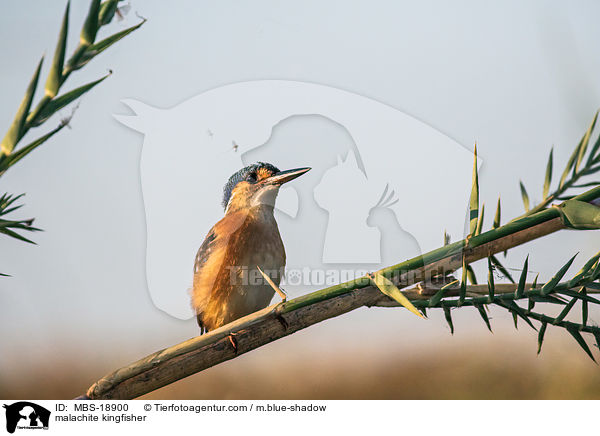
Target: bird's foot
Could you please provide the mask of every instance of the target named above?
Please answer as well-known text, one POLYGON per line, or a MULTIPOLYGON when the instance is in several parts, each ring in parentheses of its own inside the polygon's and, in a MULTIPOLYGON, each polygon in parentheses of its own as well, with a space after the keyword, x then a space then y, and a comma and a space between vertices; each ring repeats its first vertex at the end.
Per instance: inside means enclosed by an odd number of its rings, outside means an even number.
POLYGON ((284 329, 285 330, 287 330, 289 326, 288 322, 285 319, 282 314, 276 314, 275 317, 280 323, 284 329))
POLYGON ((231 332, 228 337, 229 341, 231 344, 234 350, 235 354, 237 354, 238 350, 237 341, 235 337, 236 335, 236 333, 231 332))

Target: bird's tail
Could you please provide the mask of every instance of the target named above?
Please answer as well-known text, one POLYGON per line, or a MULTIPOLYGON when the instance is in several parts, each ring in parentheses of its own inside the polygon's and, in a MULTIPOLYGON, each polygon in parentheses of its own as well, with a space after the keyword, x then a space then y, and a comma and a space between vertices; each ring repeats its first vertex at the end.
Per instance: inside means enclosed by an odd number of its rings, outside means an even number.
POLYGON ((200 330, 200 335, 201 335, 208 332, 208 330, 203 320, 203 315, 202 313, 198 313, 196 316, 197 322, 199 326, 200 330))

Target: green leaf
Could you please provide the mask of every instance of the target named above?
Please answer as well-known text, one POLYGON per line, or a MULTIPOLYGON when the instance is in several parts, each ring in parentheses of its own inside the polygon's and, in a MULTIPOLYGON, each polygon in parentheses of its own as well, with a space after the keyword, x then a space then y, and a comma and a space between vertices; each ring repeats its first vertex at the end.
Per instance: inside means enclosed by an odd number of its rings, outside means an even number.
POLYGON ((582 145, 582 141, 580 141, 578 145, 574 150, 571 155, 563 172, 559 183, 559 189, 563 188, 564 185, 566 181, 568 175, 572 168, 574 168, 575 161, 577 157, 579 154, 580 149, 582 145))
POLYGON ((29 84, 24 97, 18 109, 12 124, 2 141, 0 145, 0 152, 5 155, 9 155, 22 136, 27 116, 29 112, 34 95, 36 90, 43 61, 43 57, 42 57, 29 84))
POLYGON ((587 261, 580 271, 569 281, 567 287, 570 288, 577 286, 579 283, 586 275, 592 268, 600 258, 600 252, 599 252, 587 261))
POLYGON ((538 345, 537 354, 539 355, 541 351, 542 346, 545 333, 546 332, 547 324, 546 322, 542 322, 538 335, 538 345))
POLYGON ((571 325, 567 325, 566 330, 571 334, 581 347, 588 355, 595 363, 596 361, 591 352, 587 344, 576 327, 571 325))
POLYGON ((526 281, 528 270, 528 259, 529 255, 527 255, 527 256, 524 263, 523 269, 520 276, 518 286, 515 292, 515 298, 519 299, 523 297, 526 281))
POLYGON ((119 0, 107 0, 102 2, 100 6, 99 17, 99 22, 101 26, 110 23, 114 16, 117 10, 118 6, 119 0))
POLYGON ((536 303, 533 296, 529 296, 531 297, 528 297, 528 312, 531 312, 535 306, 535 302, 536 303))
POLYGON ((411 312, 420 317, 423 318, 423 316, 395 285, 391 281, 381 274, 382 273, 377 272, 370 276, 371 282, 383 293, 389 297, 393 299, 411 312))
MULTIPOLYGON (((585 298, 582 301, 582 325, 585 326, 587 325, 588 317, 588 302, 585 298)), ((584 286, 581 290, 581 294, 585 297, 587 296, 586 288, 584 286)))
POLYGON ((528 194, 525 187, 522 182, 521 180, 519 183, 520 185, 520 189, 524 206, 526 212, 530 211, 530 202, 528 194))
POLYGON ((511 283, 515 283, 515 282, 510 273, 500 262, 494 255, 490 256, 490 257, 494 265, 511 283))
POLYGON ((595 163, 596 159, 600 157, 600 156, 597 156, 597 154, 600 149, 600 134, 597 138, 595 143, 590 152, 586 163, 586 167, 588 167, 595 163))
POLYGON ((35 149, 40 145, 45 142, 56 133, 67 125, 61 123, 58 127, 46 134, 24 147, 20 147, 17 151, 3 158, 4 159, 0 158, 0 176, 11 166, 15 164, 25 156, 35 149))
POLYGON ((445 318, 450 328, 451 334, 455 333, 454 332, 453 320, 452 322, 452 320, 450 307, 444 306, 443 307, 445 318))
POLYGON ((444 232, 443 241, 443 245, 445 246, 449 244, 450 242, 450 237, 445 228, 444 232))
POLYGON ((554 295, 549 295, 545 296, 541 295, 533 295, 529 297, 529 298, 535 302, 548 303, 560 305, 565 305, 568 303, 562 299, 554 295))
POLYGON ((595 330, 592 332, 595 338, 596 342, 596 346, 600 349, 600 333, 595 330))
POLYGON ((554 319, 553 324, 553 325, 557 325, 564 320, 564 319, 575 304, 578 300, 576 298, 572 298, 569 302, 564 308, 558 316, 554 319))
POLYGON ((126 36, 140 27, 146 22, 145 18, 143 21, 136 25, 130 27, 114 34, 88 47, 73 67, 73 69, 78 69, 82 67, 95 57, 118 41, 126 36))
POLYGON ((44 106, 44 107, 31 122, 31 126, 38 126, 44 122, 57 112, 90 90, 108 77, 112 73, 110 73, 97 80, 81 86, 54 99, 44 106))
POLYGON ((553 147, 550 152, 547 164, 544 183, 543 190, 543 199, 546 199, 548 197, 549 191, 551 185, 553 166, 553 147))
POLYGON ((439 290, 436 293, 429 301, 429 305, 427 306, 432 307, 437 306, 444 296, 446 292, 447 289, 457 284, 459 280, 455 280, 445 285, 439 290))
POLYGON ((600 185, 600 181, 595 181, 591 182, 571 185, 571 188, 579 188, 594 187, 600 185))
POLYGON ((494 273, 494 269, 492 263, 492 261, 490 257, 488 257, 488 302, 491 303, 493 302, 495 294, 494 273))
MULTIPOLYGON (((0 225, 0 233, 6 234, 6 235, 22 241, 28 243, 32 244, 37 245, 34 241, 30 240, 15 232, 6 227, 4 227, 0 225)), ((38 230, 40 229, 35 229, 38 230)))
POLYGON ((590 276, 591 281, 592 280, 596 280, 600 278, 600 259, 596 264, 590 276))
POLYGON ((590 138, 598 117, 598 111, 597 111, 589 127, 581 141, 581 144, 578 155, 577 160, 574 167, 573 173, 576 174, 588 148, 590 138))
POLYGON ((577 254, 571 258, 552 278, 552 279, 543 286, 540 291, 542 295, 547 295, 554 290, 554 289, 570 267, 574 260, 577 254))
POLYGON ((570 290, 562 290, 564 291, 560 291, 561 294, 575 298, 580 300, 583 302, 589 302, 591 303, 600 305, 600 300, 597 299, 591 296, 586 293, 584 294, 570 290))
POLYGON ((470 211, 469 215, 470 223, 470 235, 474 234, 477 228, 478 223, 479 205, 479 189, 478 180, 477 157, 477 147, 475 143, 474 154, 474 159, 472 181, 472 187, 470 199, 470 211))
POLYGON ((12 204, 25 195, 24 193, 14 196, 10 194, 6 193, 1 196, 0 198, 0 215, 4 215, 8 213, 7 208, 12 204))
POLYGON ((564 225, 570 228, 583 230, 600 229, 600 207, 594 205, 589 203, 576 200, 568 200, 558 206, 558 210, 564 225))
POLYGON ((518 330, 518 318, 517 313, 513 312, 511 312, 511 314, 513 318, 514 327, 518 330))
POLYGON ((509 310, 514 316, 518 316, 522 318, 532 329, 536 330, 535 326, 534 326, 529 318, 523 309, 515 302, 511 300, 509 302, 505 302, 500 300, 495 303, 509 310))
POLYGON ((492 331, 489 319, 484 307, 480 304, 476 304, 475 306, 476 306, 479 312, 479 313, 486 324, 490 332, 492 332, 492 331))
POLYGON ((480 234, 481 234, 482 229, 484 221, 485 205, 485 203, 482 203, 481 212, 479 215, 478 221, 475 233, 474 235, 476 236, 480 234))
POLYGON ((477 281, 475 273, 471 265, 467 265, 466 270, 467 268, 467 275, 468 281, 472 284, 477 284, 477 281))
POLYGON ((467 271, 466 258, 463 252, 462 263, 462 274, 460 286, 459 297, 459 302, 461 305, 464 301, 466 297, 467 277, 467 271))
POLYGON ((493 229, 495 229, 499 227, 500 226, 501 218, 501 200, 499 195, 498 199, 496 211, 493 223, 493 229))
POLYGON ((99 22, 99 18, 100 0, 91 0, 90 7, 80 35, 80 42, 84 45, 90 45, 94 43, 96 36, 98 30, 100 26, 99 22))
POLYGON ((53 98, 57 95, 59 89, 62 82, 62 73, 64 62, 68 31, 68 22, 70 2, 67 2, 67 4, 64 15, 53 60, 45 87, 45 93, 48 97, 53 98))

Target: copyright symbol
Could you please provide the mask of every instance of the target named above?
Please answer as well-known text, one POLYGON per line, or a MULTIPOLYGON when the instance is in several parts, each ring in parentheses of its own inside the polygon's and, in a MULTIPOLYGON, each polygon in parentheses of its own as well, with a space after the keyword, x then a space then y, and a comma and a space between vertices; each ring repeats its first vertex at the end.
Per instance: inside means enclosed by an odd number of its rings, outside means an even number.
POLYGON ((144 406, 144 410, 147 411, 151 411, 151 405, 149 404, 145 404, 144 406))

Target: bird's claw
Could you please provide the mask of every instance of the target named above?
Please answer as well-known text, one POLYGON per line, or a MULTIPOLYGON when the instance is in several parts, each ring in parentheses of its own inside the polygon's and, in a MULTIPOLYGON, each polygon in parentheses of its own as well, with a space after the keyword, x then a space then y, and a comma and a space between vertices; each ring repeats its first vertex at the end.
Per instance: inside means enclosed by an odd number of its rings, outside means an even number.
POLYGON ((284 329, 285 330, 287 330, 289 326, 288 322, 285 319, 281 314, 276 314, 275 316, 277 320, 278 320, 284 329))
POLYGON ((237 340, 235 339, 236 333, 231 332, 228 337, 229 341, 231 344, 233 348, 235 353, 237 354, 238 348, 237 344, 237 340))

